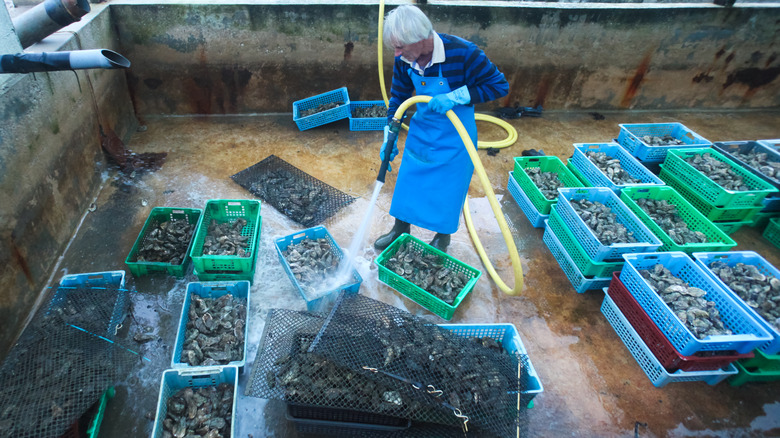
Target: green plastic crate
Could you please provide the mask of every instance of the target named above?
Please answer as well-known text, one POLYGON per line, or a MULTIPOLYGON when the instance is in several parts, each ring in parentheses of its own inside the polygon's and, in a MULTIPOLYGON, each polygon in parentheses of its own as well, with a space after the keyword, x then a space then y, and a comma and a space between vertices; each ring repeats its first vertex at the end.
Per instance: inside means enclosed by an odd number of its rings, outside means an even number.
POLYGON ((514 176, 524 193, 528 196, 532 203, 541 214, 549 214, 551 206, 557 203, 557 198, 550 200, 546 198, 525 172, 525 169, 537 167, 543 172, 553 172, 557 174, 564 187, 583 187, 583 184, 578 177, 574 175, 558 157, 554 156, 534 156, 532 157, 515 157, 514 172, 514 176))
POLYGON ((190 255, 192 259, 195 270, 202 274, 216 274, 228 272, 238 274, 243 273, 247 274, 254 269, 255 257, 260 240, 261 220, 260 211, 261 205, 259 200, 209 200, 206 204, 201 222, 198 228, 192 247, 190 255), (230 256, 224 255, 203 255, 203 245, 208 232, 208 228, 212 220, 222 223, 232 222, 240 218, 246 219, 247 223, 243 228, 241 234, 248 237, 249 246, 247 250, 249 257, 230 256))
POLYGON ((765 227, 773 217, 780 217, 780 211, 776 211, 766 212, 762 211, 754 216, 753 221, 751 225, 752 227, 761 228, 765 227))
POLYGON ((166 273, 180 278, 185 275, 190 262, 190 252, 195 233, 198 227, 203 211, 199 209, 168 207, 154 207, 147 218, 143 227, 125 261, 131 273, 135 276, 140 276, 158 273, 166 273), (194 228, 187 248, 181 263, 176 266, 170 263, 154 262, 141 262, 137 261, 138 252, 145 242, 148 233, 162 223, 168 221, 186 220, 194 228))
POLYGON ((695 252, 708 252, 727 251, 738 244, 702 214, 679 193, 673 187, 667 186, 659 187, 634 187, 623 189, 620 198, 629 209, 660 239, 663 244, 657 252, 682 251, 691 254, 695 252), (658 201, 663 200, 676 206, 678 214, 686 223, 689 229, 703 233, 707 236, 708 243, 692 243, 680 245, 673 241, 671 237, 659 226, 650 217, 635 201, 644 198, 658 201))
POLYGON ((740 386, 746 383, 753 382, 767 382, 780 381, 780 355, 767 355, 759 350, 754 350, 755 355, 753 359, 748 359, 735 362, 738 371, 737 375, 729 379, 730 386, 740 386))
POLYGON ((481 271, 470 266, 408 234, 404 233, 398 238, 374 260, 378 268, 378 279, 428 310, 446 320, 450 320, 457 308, 474 287, 481 275, 481 271), (447 303, 385 267, 386 262, 393 257, 400 247, 407 242, 411 242, 414 249, 426 253, 433 253, 439 255, 442 259, 444 266, 452 271, 465 273, 471 277, 469 281, 451 304, 447 303))
POLYGON ((577 266, 583 276, 590 277, 610 277, 613 272, 620 271, 624 262, 605 262, 601 261, 597 262, 592 260, 585 251, 574 235, 564 222, 557 211, 555 205, 551 209, 551 213, 547 224, 552 230, 566 251, 577 266))
POLYGON ((668 152, 663 168, 688 186, 690 190, 697 193, 711 205, 716 207, 729 208, 750 207, 761 206, 764 198, 768 195, 778 191, 775 187, 752 173, 713 148, 691 148, 687 149, 673 149, 668 152), (739 191, 727 190, 685 161, 686 159, 709 152, 712 157, 729 165, 732 171, 741 176, 744 182, 751 190, 739 191))
POLYGON ((751 219, 746 221, 724 222, 714 222, 714 224, 726 234, 730 235, 737 231, 744 226, 750 226, 753 222, 751 219))
POLYGON ((575 167, 571 161, 572 160, 567 160, 566 168, 572 172, 580 181, 583 186, 586 187, 593 187, 593 186, 581 172, 575 167))
POLYGON ((745 221, 750 220, 763 209, 763 206, 728 208, 715 207, 675 176, 662 167, 660 176, 667 184, 673 187, 686 198, 686 200, 711 221, 745 221))
POLYGON ((115 391, 114 387, 110 387, 104 392, 99 401, 97 405, 97 411, 95 415, 88 428, 87 433, 88 438, 97 438, 102 421, 104 416, 105 410, 108 400, 115 396, 115 391))
POLYGON ((763 237, 767 240, 772 243, 777 247, 780 248, 780 218, 777 217, 770 219, 769 223, 763 233, 763 237))

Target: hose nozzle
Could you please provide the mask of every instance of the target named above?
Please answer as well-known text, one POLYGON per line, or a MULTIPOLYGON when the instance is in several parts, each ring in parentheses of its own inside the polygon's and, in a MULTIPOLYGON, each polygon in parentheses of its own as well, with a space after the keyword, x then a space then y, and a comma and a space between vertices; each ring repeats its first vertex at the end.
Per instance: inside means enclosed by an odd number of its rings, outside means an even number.
MULTIPOLYGON (((395 144, 401 124, 400 120, 394 117, 389 125, 388 135, 386 141, 387 146, 395 144)), ((378 181, 384 184, 386 175, 390 160, 391 148, 387 147, 385 151, 376 181, 378 181)))

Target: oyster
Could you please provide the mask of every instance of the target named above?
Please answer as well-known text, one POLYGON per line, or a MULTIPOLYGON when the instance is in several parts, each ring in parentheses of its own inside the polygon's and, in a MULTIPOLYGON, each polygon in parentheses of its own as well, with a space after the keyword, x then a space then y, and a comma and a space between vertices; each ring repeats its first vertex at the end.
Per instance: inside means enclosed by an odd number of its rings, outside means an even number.
POLYGON ((166 400, 167 411, 165 419, 162 421, 163 427, 162 435, 179 438, 193 436, 214 438, 231 436, 232 420, 232 405, 234 394, 234 386, 223 382, 217 386, 211 386, 195 388, 188 387, 179 390, 166 400))
POLYGON ((344 105, 344 102, 340 101, 338 102, 333 102, 322 104, 310 109, 300 111, 300 117, 306 117, 338 107, 344 105))
POLYGON ((602 203, 597 201, 592 202, 585 199, 578 200, 570 200, 570 203, 575 212, 582 218, 585 223, 594 233, 597 238, 603 245, 607 246, 619 243, 633 243, 638 242, 633 235, 623 224, 617 221, 617 216, 609 207, 602 203))
POLYGON ((771 326, 780 332, 780 279, 763 273, 754 265, 742 263, 737 263, 732 267, 721 261, 715 261, 709 264, 710 270, 716 275, 734 292, 757 313, 768 322, 771 326))
POLYGON ((194 228, 187 220, 172 220, 160 223, 146 233, 138 250, 137 257, 137 262, 152 262, 169 263, 173 265, 178 265, 182 264, 187 255, 187 251, 193 234, 194 228))
POLYGON ((729 335, 733 332, 726 327, 714 302, 706 300, 707 294, 704 290, 690 286, 681 279, 673 275, 667 268, 660 264, 655 264, 652 270, 640 270, 639 273, 693 335, 702 340, 708 336, 729 335))
POLYGON ((624 169, 622 167, 620 160, 612 157, 603 152, 587 151, 586 155, 590 161, 596 165, 614 184, 619 185, 642 183, 641 180, 632 176, 624 169))
POLYGON ((213 219, 208 228, 203 245, 203 255, 222 255, 244 257, 250 257, 249 248, 250 244, 249 240, 250 236, 242 235, 244 227, 247 225, 247 220, 243 218, 235 219, 237 220, 220 223, 213 219))
POLYGON ((678 213, 677 206, 665 200, 655 200, 644 198, 634 200, 640 208, 678 245, 683 245, 693 243, 704 243, 708 242, 707 236, 702 232, 689 229, 687 223, 678 213))
POLYGON ((747 191, 751 188, 745 184, 742 176, 732 170, 730 165, 712 156, 712 154, 706 152, 702 154, 696 154, 684 160, 693 167, 703 173, 714 182, 727 190, 736 191, 747 191))
POLYGON ((546 172, 537 167, 524 168, 525 172, 548 200, 553 200, 557 198, 558 194, 557 189, 560 187, 565 187, 559 176, 556 172, 546 172))
POLYGON ((242 360, 244 353, 244 330, 247 316, 246 301, 238 298, 231 294, 226 294, 216 298, 204 298, 192 292, 188 314, 188 320, 186 325, 180 361, 195 366, 225 365, 231 362, 242 360))

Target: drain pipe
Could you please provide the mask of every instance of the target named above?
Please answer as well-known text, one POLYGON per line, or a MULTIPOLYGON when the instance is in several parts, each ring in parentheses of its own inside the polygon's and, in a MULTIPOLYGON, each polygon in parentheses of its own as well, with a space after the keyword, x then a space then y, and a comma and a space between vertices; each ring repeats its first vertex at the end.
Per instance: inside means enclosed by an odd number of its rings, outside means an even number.
POLYGON ((118 53, 107 49, 88 50, 56 52, 22 53, 0 56, 0 73, 22 73, 100 68, 107 69, 130 68, 130 61, 118 53))
POLYGON ((22 47, 25 48, 66 26, 77 21, 90 11, 89 0, 46 0, 11 21, 19 38, 22 47))

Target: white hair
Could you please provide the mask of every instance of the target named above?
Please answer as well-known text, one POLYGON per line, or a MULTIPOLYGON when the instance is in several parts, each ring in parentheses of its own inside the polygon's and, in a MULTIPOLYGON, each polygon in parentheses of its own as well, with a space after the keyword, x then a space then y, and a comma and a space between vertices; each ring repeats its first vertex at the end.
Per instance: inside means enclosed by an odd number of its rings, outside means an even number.
POLYGON ((402 45, 413 44, 433 36, 433 27, 431 22, 425 14, 418 8, 412 5, 402 5, 388 12, 384 20, 383 38, 384 44, 388 47, 393 48, 398 45, 402 45))

